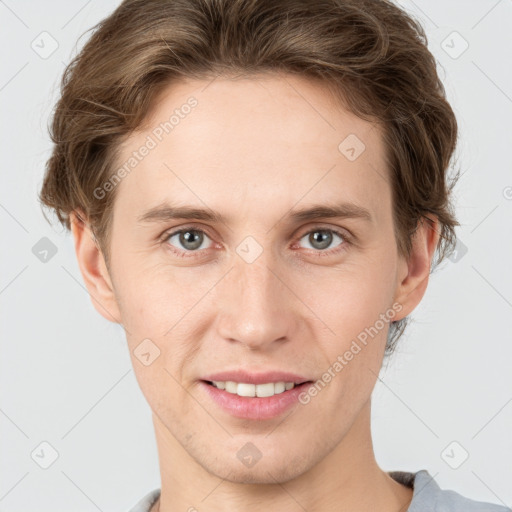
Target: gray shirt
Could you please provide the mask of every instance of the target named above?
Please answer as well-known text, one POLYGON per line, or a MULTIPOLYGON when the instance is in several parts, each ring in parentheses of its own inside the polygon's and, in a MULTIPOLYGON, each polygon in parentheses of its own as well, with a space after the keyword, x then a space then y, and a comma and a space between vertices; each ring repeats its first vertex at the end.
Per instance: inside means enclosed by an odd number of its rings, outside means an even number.
MULTIPOLYGON (((421 470, 415 473, 400 471, 392 471, 388 472, 393 479, 405 485, 413 490, 413 497, 409 507, 406 512, 512 512, 512 509, 499 505, 469 499, 454 491, 441 489, 427 470, 421 470)), ((154 489, 138 502, 129 512, 148 512, 160 495, 160 489, 154 489)))

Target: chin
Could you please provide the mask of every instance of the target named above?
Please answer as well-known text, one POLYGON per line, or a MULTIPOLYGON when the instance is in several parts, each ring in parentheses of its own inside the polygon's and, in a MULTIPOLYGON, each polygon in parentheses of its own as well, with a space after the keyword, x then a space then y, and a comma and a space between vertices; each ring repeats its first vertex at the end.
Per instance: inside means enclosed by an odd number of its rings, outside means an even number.
POLYGON ((221 458, 217 458, 212 465, 205 465, 203 461, 199 461, 205 470, 216 477, 233 483, 254 484, 269 484, 284 483, 296 478, 308 470, 308 466, 307 461, 302 460, 302 464, 290 464, 289 456, 278 460, 274 460, 270 457, 262 458, 251 467, 247 467, 235 457, 235 459, 227 460, 221 458))
POLYGON ((241 468, 237 467, 231 468, 231 472, 224 470, 222 471, 223 475, 217 474, 215 475, 233 483, 252 484, 259 484, 264 485, 282 483, 292 480, 302 473, 298 468, 291 469, 285 462, 282 465, 270 464, 265 467, 241 468))

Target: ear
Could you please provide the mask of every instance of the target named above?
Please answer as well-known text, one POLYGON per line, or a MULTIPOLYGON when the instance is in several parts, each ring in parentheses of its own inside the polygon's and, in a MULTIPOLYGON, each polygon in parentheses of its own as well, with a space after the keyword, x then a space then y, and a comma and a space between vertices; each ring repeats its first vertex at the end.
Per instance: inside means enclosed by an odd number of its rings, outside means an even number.
POLYGON ((402 257, 398 275, 400 280, 397 287, 394 300, 403 306, 399 316, 394 319, 397 320, 404 318, 413 311, 420 302, 423 297, 427 287, 430 274, 432 260, 439 241, 439 220, 435 217, 425 219, 422 218, 412 238, 412 248, 409 258, 402 257))
POLYGON ((98 243, 91 230, 84 214, 80 211, 70 213, 70 224, 74 239, 75 250, 79 267, 93 305, 97 311, 106 319, 115 323, 121 323, 121 318, 111 279, 106 266, 105 260, 98 243))

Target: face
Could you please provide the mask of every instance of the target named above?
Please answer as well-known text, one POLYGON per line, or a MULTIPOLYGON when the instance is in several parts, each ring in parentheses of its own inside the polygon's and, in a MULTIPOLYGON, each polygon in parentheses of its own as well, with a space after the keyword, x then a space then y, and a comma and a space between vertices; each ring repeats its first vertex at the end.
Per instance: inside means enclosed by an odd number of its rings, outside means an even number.
POLYGON ((111 237, 111 280, 115 294, 112 302, 126 331, 134 369, 140 386, 154 414, 160 433, 211 474, 237 482, 274 482, 278 474, 281 481, 300 475, 326 457, 350 432, 367 406, 382 362, 389 322, 403 318, 414 305, 404 303, 401 285, 407 275, 407 264, 399 257, 393 227, 391 195, 380 128, 344 111, 321 85, 293 76, 264 75, 247 79, 175 82, 163 93, 144 126, 123 143, 118 156, 119 168, 133 157, 138 161, 117 186, 111 237), (258 419, 229 412, 216 401, 204 380, 213 373, 238 369, 258 374, 270 371, 292 372, 306 381, 323 382, 315 394, 307 384, 289 407, 258 419), (184 214, 170 215, 178 208, 192 208, 209 212, 189 220, 184 214), (335 217, 317 210, 318 216, 297 214, 317 207, 340 208, 335 217), (252 468, 241 462, 241 448, 260 458, 252 468), (161 125, 175 112, 174 126, 161 125), (155 214, 154 209, 167 204, 167 211, 155 214))

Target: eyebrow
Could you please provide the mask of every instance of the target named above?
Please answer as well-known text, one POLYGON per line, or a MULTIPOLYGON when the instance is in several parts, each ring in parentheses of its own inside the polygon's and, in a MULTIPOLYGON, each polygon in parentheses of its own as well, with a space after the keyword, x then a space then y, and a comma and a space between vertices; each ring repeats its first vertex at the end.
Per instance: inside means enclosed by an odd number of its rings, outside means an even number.
MULTIPOLYGON (((216 223, 222 223, 226 224, 229 220, 221 214, 210 209, 198 208, 186 206, 174 206, 166 202, 145 211, 137 217, 137 223, 155 223, 164 222, 175 219, 208 221, 216 223)), ((364 220, 368 222, 373 222, 373 216, 369 210, 359 205, 349 202, 332 205, 324 204, 313 205, 309 207, 291 211, 283 217, 288 219, 292 222, 300 222, 324 218, 355 218, 364 220)))

